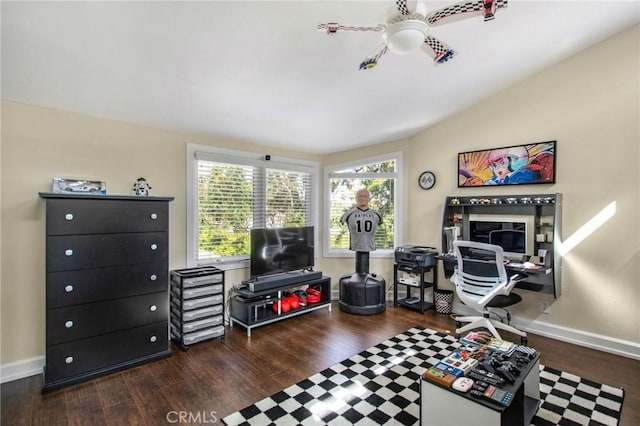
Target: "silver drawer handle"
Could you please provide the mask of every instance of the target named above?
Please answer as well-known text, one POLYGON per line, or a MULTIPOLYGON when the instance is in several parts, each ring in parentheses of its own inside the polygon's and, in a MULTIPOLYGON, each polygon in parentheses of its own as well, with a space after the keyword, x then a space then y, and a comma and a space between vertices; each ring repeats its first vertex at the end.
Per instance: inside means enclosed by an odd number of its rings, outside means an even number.
POLYGON ((154 243, 155 244, 153 244, 149 247, 153 250, 156 250, 158 247, 158 245, 154 243))
POLYGON ((158 215, 156 213, 152 213, 150 216, 152 220, 154 220, 158 218, 158 215))
POLYGON ((152 281, 156 281, 157 279, 157 275, 154 274, 150 276, 150 280, 152 281))
POLYGON ((65 322, 65 327, 68 328, 72 328, 74 325, 73 321, 69 320, 65 322))
POLYGON ((70 221, 74 219, 74 215, 70 213, 68 213, 65 215, 65 219, 68 221, 70 221))
POLYGON ((70 356, 65 358, 65 362, 66 364, 70 364, 73 363, 74 360, 72 356, 70 356))
POLYGON ((70 284, 65 286, 65 291, 68 293, 72 292, 74 289, 73 285, 70 284))
POLYGON ((149 309, 151 310, 149 311, 155 312, 157 310, 157 306, 155 305, 151 305, 149 309))
POLYGON ((68 256, 68 257, 73 255, 73 251, 72 249, 69 249, 65 250, 65 255, 68 256))
POLYGON ((150 342, 155 342, 157 341, 157 337, 155 335, 150 337, 150 342))

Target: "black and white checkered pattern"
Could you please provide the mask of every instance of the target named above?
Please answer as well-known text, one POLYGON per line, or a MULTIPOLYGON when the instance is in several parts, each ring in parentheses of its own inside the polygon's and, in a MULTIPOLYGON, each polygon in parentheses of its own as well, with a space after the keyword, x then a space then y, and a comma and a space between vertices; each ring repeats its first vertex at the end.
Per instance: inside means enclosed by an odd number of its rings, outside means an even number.
MULTIPOLYGON (((473 0, 471 1, 464 1, 430 12, 425 19, 428 25, 433 26, 441 24, 452 18, 459 19, 469 14, 482 13, 484 6, 484 0, 473 0)), ((503 8, 507 6, 509 0, 496 0, 496 8, 503 8)))
POLYGON ((624 394, 623 389, 613 387, 588 380, 578 376, 543 366, 540 373, 540 391, 543 402, 534 419, 534 423, 539 426, 568 424, 587 425, 595 424, 600 425, 618 425, 624 394))
MULTIPOLYGON (((393 425, 415 425, 419 423, 419 378, 428 366, 434 364, 461 346, 454 338, 431 330, 415 327, 316 374, 277 393, 224 418, 223 422, 228 426, 243 425, 393 425)), ((617 424, 624 395, 622 390, 599 384, 549 368, 541 370, 541 397, 545 400, 533 422, 536 425, 563 424, 562 420, 571 420, 579 424, 588 424, 590 418, 604 424, 617 424)))

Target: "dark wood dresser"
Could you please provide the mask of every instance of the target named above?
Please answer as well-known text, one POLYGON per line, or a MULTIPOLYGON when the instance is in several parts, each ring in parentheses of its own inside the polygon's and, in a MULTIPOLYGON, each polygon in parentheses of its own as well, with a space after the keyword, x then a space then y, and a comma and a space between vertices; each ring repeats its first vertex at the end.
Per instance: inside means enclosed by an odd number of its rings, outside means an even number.
POLYGON ((39 193, 46 202, 46 357, 43 392, 88 380, 110 373, 171 355, 169 344, 168 241, 169 206, 172 197, 143 197, 39 193))

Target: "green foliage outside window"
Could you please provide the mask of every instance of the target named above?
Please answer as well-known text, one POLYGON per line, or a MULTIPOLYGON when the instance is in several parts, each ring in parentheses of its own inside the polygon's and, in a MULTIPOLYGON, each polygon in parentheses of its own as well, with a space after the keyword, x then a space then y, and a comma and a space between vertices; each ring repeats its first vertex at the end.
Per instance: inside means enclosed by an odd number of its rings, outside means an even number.
POLYGON ((355 205, 355 193, 362 188, 366 188, 370 194, 370 208, 379 212, 383 219, 383 223, 379 225, 376 231, 376 249, 392 249, 394 245, 395 180, 393 176, 396 172, 395 161, 388 161, 358 167, 337 172, 331 174, 330 183, 331 204, 330 211, 330 249, 349 249, 349 233, 346 225, 340 223, 341 216, 355 205), (359 173, 363 178, 356 177, 359 173), (348 177, 338 177, 342 174, 348 177))
POLYGON ((307 173, 295 172, 205 161, 199 161, 198 178, 198 259, 226 257, 248 256, 250 248, 250 230, 255 227, 275 227, 302 226, 313 223, 309 205, 309 199, 311 175, 307 173))

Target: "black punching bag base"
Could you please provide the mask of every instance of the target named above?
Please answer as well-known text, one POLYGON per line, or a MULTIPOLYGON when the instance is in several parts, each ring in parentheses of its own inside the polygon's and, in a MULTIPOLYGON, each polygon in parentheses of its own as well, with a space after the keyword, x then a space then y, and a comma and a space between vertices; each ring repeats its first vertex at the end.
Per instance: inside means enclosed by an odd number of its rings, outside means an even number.
POLYGON ((341 311, 352 314, 365 315, 371 315, 384 312, 386 308, 386 283, 384 279, 369 273, 354 273, 342 276, 339 283, 340 297, 339 306, 341 311))

